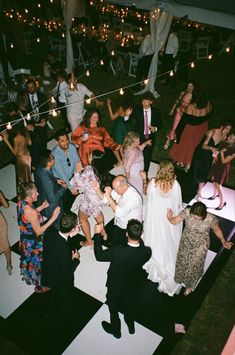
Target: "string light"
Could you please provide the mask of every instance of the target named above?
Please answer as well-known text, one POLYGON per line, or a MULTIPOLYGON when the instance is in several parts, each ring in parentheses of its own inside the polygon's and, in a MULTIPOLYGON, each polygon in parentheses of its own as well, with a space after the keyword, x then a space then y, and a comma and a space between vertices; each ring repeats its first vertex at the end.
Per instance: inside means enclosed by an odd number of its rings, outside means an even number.
POLYGON ((90 73, 88 69, 86 72, 86 76, 90 76, 90 73))
POLYGON ((192 67, 190 68, 194 68, 195 66, 194 62, 192 62, 190 66, 192 67))
POLYGON ((86 103, 89 104, 91 103, 91 98, 90 98, 86 100, 86 103))
POLYGON ((174 73, 172 69, 169 74, 171 77, 174 76, 174 73))
POLYGON ((144 82, 145 85, 147 85, 149 81, 148 79, 145 79, 144 82))
POLYGON ((230 52, 230 47, 226 47, 225 51, 228 53, 230 52))
POLYGON ((51 99, 51 103, 54 104, 56 103, 56 101, 54 97, 52 95, 51 99))
POLYGON ((100 62, 100 65, 104 65, 104 63, 102 59, 100 62))
POLYGON ((40 38, 37 38, 37 42, 39 43, 40 42, 40 38))
POLYGON ((208 57, 209 61, 210 60, 212 59, 212 55, 211 53, 208 57))
POLYGON ((6 127, 9 131, 10 130, 12 129, 12 126, 10 122, 9 121, 6 127))
POLYGON ((121 88, 119 92, 121 96, 122 95, 124 94, 124 93, 123 89, 121 88))
POLYGON ((29 113, 26 115, 26 119, 28 120, 31 120, 31 117, 29 113))
POLYGON ((115 53, 113 49, 111 52, 112 57, 113 56, 114 56, 115 53))
POLYGON ((57 113, 55 109, 53 109, 51 115, 54 117, 58 116, 57 115, 57 113))

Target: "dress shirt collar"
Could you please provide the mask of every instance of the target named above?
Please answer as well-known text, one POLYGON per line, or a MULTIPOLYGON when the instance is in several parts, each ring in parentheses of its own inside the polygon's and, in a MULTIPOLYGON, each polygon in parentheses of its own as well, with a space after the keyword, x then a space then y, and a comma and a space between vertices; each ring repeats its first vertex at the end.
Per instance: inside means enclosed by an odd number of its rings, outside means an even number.
POLYGON ((60 236, 62 237, 67 241, 68 240, 68 236, 64 235, 63 233, 59 231, 60 236))
POLYGON ((127 244, 130 246, 135 248, 140 246, 139 242, 138 244, 136 243, 134 243, 128 242, 127 244))

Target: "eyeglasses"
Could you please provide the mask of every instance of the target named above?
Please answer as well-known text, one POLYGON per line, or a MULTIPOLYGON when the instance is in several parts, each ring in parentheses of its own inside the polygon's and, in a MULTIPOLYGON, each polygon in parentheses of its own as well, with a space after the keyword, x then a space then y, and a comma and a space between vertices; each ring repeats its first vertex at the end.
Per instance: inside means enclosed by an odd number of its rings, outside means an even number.
POLYGON ((66 160, 68 166, 70 167, 71 165, 70 159, 68 157, 66 160))

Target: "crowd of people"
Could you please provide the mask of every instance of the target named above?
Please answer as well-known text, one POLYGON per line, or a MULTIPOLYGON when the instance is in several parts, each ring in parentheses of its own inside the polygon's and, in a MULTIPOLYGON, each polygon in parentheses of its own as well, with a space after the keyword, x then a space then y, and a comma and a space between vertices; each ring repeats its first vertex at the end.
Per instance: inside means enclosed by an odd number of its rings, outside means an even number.
MULTIPOLYGON (((111 99, 107 100, 108 113, 115 126, 110 134, 103 125, 98 107, 104 104, 95 98, 93 93, 82 84, 78 84, 76 74, 71 74, 66 82, 64 73, 56 72, 56 95, 65 128, 56 131, 55 137, 56 145, 51 151, 47 149, 47 124, 48 100, 37 89, 36 82, 32 79, 27 81, 25 92, 20 98, 19 107, 14 104, 7 105, 9 114, 30 113, 30 120, 23 120, 8 131, 2 133, 3 140, 15 157, 18 198, 17 212, 20 235, 20 266, 22 279, 29 285, 34 285, 36 293, 51 291, 54 303, 61 305, 61 316, 58 323, 58 332, 62 331, 63 321, 68 318, 69 306, 73 283, 73 274, 80 261, 79 251, 70 249, 69 239, 82 230, 86 240, 80 243, 79 247, 93 247, 96 259, 100 261, 110 261, 107 284, 107 300, 110 312, 110 323, 102 322, 103 329, 117 338, 121 337, 121 328, 118 310, 119 300, 125 300, 124 318, 132 335, 135 331, 131 301, 138 287, 142 268, 146 270, 149 280, 158 283, 158 290, 170 296, 177 294, 185 287, 184 296, 189 295, 196 287, 203 274, 205 260, 209 245, 209 232, 211 228, 226 249, 231 249, 232 243, 225 240, 216 217, 207 212, 205 204, 201 203, 203 186, 210 175, 213 181, 214 193, 209 199, 219 198, 218 211, 225 207, 222 185, 228 178, 230 163, 235 157, 235 136, 231 122, 227 122, 216 128, 208 130, 208 118, 213 108, 201 89, 190 81, 179 96, 170 113, 175 118, 164 147, 168 149, 170 142, 175 141, 168 154, 174 161, 162 160, 155 178, 148 180, 148 172, 157 135, 163 124, 160 112, 153 104, 153 95, 149 92, 144 93, 138 106, 124 100, 114 113, 111 104, 111 99), (197 202, 183 210, 181 188, 177 181, 173 162, 193 174, 193 184, 198 185, 197 202), (112 208, 114 219, 114 226, 110 236, 106 233, 103 209, 107 204, 112 208), (117 165, 123 165, 125 174, 114 177, 109 174, 111 157, 115 159, 117 165), (85 112, 83 99, 87 96, 95 101, 96 107, 85 112), (79 193, 78 216, 70 211, 79 193), (94 239, 89 222, 91 216, 96 222, 94 239), (142 208, 144 193, 147 197, 146 209, 142 208), (102 243, 109 247, 104 251, 102 243), (184 220, 186 225, 182 233, 184 220)), ((12 264, 7 232, 7 223, 0 213, 1 235, 5 235, 0 247, 6 257, 8 274, 12 274, 12 264)), ((7 202, 1 193, 0 203, 7 208, 7 202)))

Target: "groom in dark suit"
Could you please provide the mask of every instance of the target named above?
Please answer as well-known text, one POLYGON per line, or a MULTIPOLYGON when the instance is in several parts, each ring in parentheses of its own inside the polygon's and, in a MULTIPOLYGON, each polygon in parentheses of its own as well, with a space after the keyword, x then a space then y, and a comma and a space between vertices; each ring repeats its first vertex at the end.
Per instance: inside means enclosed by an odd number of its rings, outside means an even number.
POLYGON ((55 334, 59 335, 63 330, 66 322, 71 318, 73 288, 74 284, 74 273, 80 262, 80 256, 77 250, 72 251, 69 245, 68 239, 78 234, 79 230, 80 230, 76 213, 70 212, 63 216, 60 222, 60 231, 58 231, 52 227, 45 235, 44 244, 42 270, 42 280, 43 284, 49 286, 51 290, 52 305, 49 312, 53 313, 53 310, 58 318, 56 323, 57 327, 55 334))
POLYGON ((140 135, 140 144, 148 140, 152 140, 152 144, 145 147, 144 152, 144 169, 147 174, 148 172, 150 163, 152 155, 153 148, 155 143, 157 133, 162 126, 162 123, 160 111, 155 107, 152 106, 153 100, 154 98, 152 92, 145 92, 142 97, 142 104, 136 107, 133 111, 130 117, 132 121, 132 126, 134 131, 140 135))
POLYGON ((106 285, 107 289, 107 296, 106 294, 110 315, 110 323, 103 321, 102 324, 103 330, 117 338, 121 338, 121 325, 118 313, 120 303, 123 303, 124 307, 124 319, 128 327, 130 335, 135 333, 133 310, 133 304, 134 298, 141 281, 142 267, 151 257, 151 249, 145 246, 141 238, 143 230, 143 226, 141 222, 135 219, 131 219, 128 223, 127 228, 127 245, 118 245, 106 250, 102 250, 102 237, 100 233, 104 224, 95 225, 94 246, 95 257, 97 261, 109 261, 110 263, 106 285))

